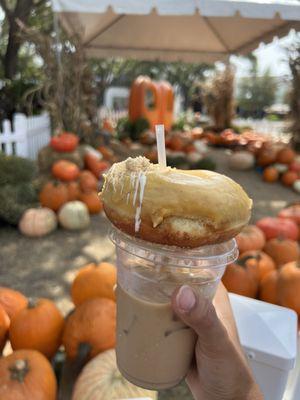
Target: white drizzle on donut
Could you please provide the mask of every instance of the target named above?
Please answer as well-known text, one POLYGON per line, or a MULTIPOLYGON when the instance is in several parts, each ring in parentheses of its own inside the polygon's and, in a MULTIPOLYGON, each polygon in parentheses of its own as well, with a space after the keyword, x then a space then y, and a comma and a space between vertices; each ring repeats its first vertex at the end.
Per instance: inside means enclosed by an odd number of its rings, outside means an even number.
POLYGON ((136 190, 135 191, 133 203, 135 206, 136 201, 137 193, 139 187, 139 204, 136 208, 135 217, 135 232, 138 232, 140 228, 141 220, 141 210, 144 196, 144 192, 146 184, 147 178, 145 174, 141 171, 140 171, 137 178, 136 190))

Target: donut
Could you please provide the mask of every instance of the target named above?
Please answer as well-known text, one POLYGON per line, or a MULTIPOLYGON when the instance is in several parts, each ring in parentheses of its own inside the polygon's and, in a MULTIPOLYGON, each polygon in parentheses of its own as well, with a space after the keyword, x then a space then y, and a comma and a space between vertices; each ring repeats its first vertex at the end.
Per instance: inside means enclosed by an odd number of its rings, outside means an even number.
POLYGON ((215 172, 203 170, 184 170, 152 164, 149 160, 143 157, 136 157, 114 164, 106 174, 103 188, 101 194, 105 213, 112 224, 122 231, 132 236, 151 242, 178 247, 191 248, 223 242, 235 237, 249 221, 251 212, 252 202, 240 185, 224 175, 215 172))

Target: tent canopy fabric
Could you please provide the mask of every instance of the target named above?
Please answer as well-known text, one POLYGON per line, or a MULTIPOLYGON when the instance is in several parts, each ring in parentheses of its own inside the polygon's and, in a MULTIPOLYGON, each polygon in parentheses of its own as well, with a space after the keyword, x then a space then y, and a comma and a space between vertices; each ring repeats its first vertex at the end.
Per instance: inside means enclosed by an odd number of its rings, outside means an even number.
POLYGON ((65 28, 70 32, 79 34, 89 56, 96 57, 116 56, 149 60, 200 62, 213 62, 219 60, 225 60, 231 54, 245 54, 257 47, 260 42, 269 42, 276 36, 280 37, 288 33, 292 29, 300 30, 300 1, 294 0, 153 0, 52 0, 54 10, 59 16, 65 28))

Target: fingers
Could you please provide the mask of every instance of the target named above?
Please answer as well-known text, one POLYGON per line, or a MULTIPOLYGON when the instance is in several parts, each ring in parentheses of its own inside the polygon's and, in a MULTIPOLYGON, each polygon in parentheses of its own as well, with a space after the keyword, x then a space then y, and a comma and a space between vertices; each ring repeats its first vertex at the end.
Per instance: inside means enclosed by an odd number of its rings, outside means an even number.
POLYGON ((239 337, 234 317, 229 298, 228 293, 222 282, 220 282, 215 296, 213 300, 213 303, 215 307, 218 317, 222 322, 226 329, 229 335, 233 341, 240 345, 239 337))
POLYGON ((213 352, 226 348, 225 342, 228 343, 228 333, 218 317, 215 309, 211 301, 207 299, 199 293, 196 293, 191 287, 184 285, 174 292, 172 299, 172 306, 177 315, 189 326, 196 332, 199 338, 199 343, 208 350, 213 352))

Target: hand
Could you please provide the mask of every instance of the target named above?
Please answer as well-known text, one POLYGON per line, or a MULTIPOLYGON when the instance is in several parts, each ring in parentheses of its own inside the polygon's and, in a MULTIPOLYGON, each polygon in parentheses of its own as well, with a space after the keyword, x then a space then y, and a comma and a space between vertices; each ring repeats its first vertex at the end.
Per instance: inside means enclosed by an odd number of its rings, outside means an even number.
POLYGON ((263 396, 255 382, 239 341, 238 335, 227 292, 224 286, 220 284, 213 303, 194 291, 191 287, 185 285, 174 292, 172 300, 172 306, 176 314, 189 326, 195 331, 198 337, 195 349, 195 359, 188 373, 186 380, 195 400, 263 400, 263 396))

